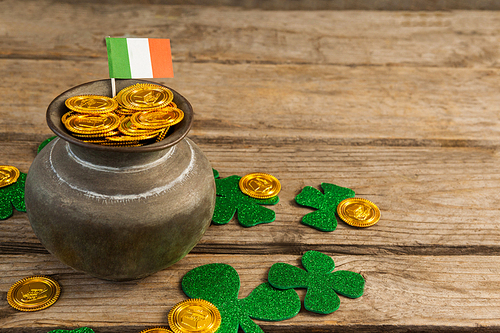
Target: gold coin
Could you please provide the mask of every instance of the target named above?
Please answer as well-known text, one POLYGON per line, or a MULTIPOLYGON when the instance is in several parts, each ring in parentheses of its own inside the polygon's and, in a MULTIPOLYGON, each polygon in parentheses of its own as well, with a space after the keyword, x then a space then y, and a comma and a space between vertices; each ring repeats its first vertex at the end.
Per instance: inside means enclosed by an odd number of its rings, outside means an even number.
POLYGON ((64 125, 65 123, 66 122, 68 117, 70 117, 70 116, 75 114, 75 112, 74 111, 70 111, 66 113, 61 117, 61 121, 64 125))
POLYGON ((118 130, 122 133, 126 135, 133 136, 143 136, 153 134, 158 134, 163 129, 153 130, 147 129, 143 129, 139 128, 132 123, 130 119, 130 117, 125 117, 120 123, 118 130))
POLYGON ((82 113, 90 113, 94 114, 101 113, 107 113, 113 111, 118 107, 118 102, 114 99, 106 96, 92 95, 81 95, 68 98, 65 102, 65 105, 71 110, 82 113))
POLYGON ((101 133, 91 134, 84 134, 72 133, 72 135, 78 138, 84 139, 101 138, 112 136, 120 134, 120 132, 115 130, 113 130, 113 131, 101 133))
POLYGON ((105 114, 76 114, 68 118, 65 124, 66 127, 69 131, 80 134, 95 134, 109 132, 117 128, 120 124, 120 118, 113 113, 107 113, 105 114))
POLYGON ((107 140, 115 142, 121 142, 134 141, 145 140, 153 138, 157 136, 159 134, 157 133, 152 133, 152 134, 140 136, 136 136, 120 135, 106 137, 107 140))
POLYGON ((100 140, 82 140, 83 142, 90 143, 101 144, 109 142, 110 141, 108 141, 104 139, 100 140))
POLYGON ((124 115, 129 116, 139 111, 135 110, 133 110, 122 107, 119 108, 114 111, 119 115, 124 115))
POLYGON ((35 311, 44 309, 50 306, 56 302, 59 296, 61 290, 57 281, 49 277, 43 276, 31 276, 18 281, 13 285, 12 285, 7 294, 7 300, 10 305, 16 309, 22 311, 35 311))
POLYGON ((270 198, 275 196, 279 193, 281 189, 281 185, 278 179, 270 174, 260 173, 250 173, 241 178, 239 182, 239 186, 241 191, 249 196, 254 198, 263 199, 270 198))
POLYGON ((379 208, 375 204, 368 200, 360 198, 348 198, 339 203, 337 207, 337 213, 340 218, 348 224, 353 226, 360 227, 367 227, 371 226, 375 224, 379 221, 381 214, 379 208))
POLYGON ((4 165, 0 167, 0 188, 10 185, 16 182, 20 176, 20 172, 16 167, 4 165))
POLYGON ((162 141, 165 137, 170 127, 167 127, 162 130, 161 131, 158 135, 157 140, 156 138, 156 142, 158 142, 162 141))
POLYGON ((173 332, 165 328, 159 327, 155 327, 157 328, 152 328, 141 331, 140 333, 165 333, 165 332, 169 333, 173 333, 173 332))
POLYGON ((128 109, 139 110, 146 110, 157 109, 165 107, 173 100, 173 93, 168 89, 162 86, 151 84, 138 84, 122 89, 119 93, 116 98, 119 104, 128 109))
POLYGON ((158 129, 163 128, 168 126, 172 126, 178 123, 183 119, 184 115, 183 111, 179 109, 173 108, 163 108, 163 109, 138 112, 134 114, 130 117, 130 120, 136 127, 146 129, 158 129))
POLYGON ((168 319, 170 327, 175 333, 198 332, 199 333, 214 333, 219 328, 221 321, 221 317, 218 309, 210 302, 200 299, 189 299, 175 305, 170 311, 168 315, 168 319))

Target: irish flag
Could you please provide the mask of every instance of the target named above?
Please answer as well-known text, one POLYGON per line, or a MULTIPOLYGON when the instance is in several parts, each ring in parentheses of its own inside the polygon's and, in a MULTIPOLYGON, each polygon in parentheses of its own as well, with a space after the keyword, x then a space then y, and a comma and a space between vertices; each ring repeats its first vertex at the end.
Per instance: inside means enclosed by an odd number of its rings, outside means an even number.
POLYGON ((170 43, 170 39, 144 38, 110 38, 106 38, 110 78, 120 78, 124 79, 139 78, 165 78, 174 77, 172 63, 170 43))

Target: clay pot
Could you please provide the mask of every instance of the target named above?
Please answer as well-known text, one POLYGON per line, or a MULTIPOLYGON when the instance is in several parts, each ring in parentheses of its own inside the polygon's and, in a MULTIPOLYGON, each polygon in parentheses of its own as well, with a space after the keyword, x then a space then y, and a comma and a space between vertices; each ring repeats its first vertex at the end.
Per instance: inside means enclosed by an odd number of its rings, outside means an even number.
MULTIPOLYGON (((70 135, 61 122, 61 116, 68 111, 64 103, 68 97, 85 94, 111 95, 110 79, 86 83, 68 90, 54 99, 47 109, 47 123, 58 137, 49 143, 37 156, 31 166, 27 175, 25 198, 28 217, 36 235, 47 250, 67 265, 101 279, 121 281, 141 278, 170 266, 185 256, 199 241, 209 226, 215 205, 215 183, 210 163, 199 148, 186 137, 193 121, 193 111, 189 101, 173 90, 174 101, 185 114, 184 118, 163 141, 140 147, 112 147, 86 143, 70 135)), ((149 82, 140 80, 116 80, 117 90, 139 82, 149 82)))

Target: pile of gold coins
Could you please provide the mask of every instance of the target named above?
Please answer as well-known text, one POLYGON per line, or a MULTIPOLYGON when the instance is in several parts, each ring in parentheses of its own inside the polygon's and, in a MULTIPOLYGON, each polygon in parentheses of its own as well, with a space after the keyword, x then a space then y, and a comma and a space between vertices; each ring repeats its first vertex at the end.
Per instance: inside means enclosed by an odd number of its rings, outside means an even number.
POLYGON ((170 127, 178 123, 183 119, 184 113, 173 101, 173 92, 164 87, 157 85, 140 83, 122 89, 115 98, 96 95, 81 95, 68 98, 65 103, 69 111, 62 116, 61 121, 73 136, 85 142, 108 146, 135 147, 160 141, 164 139, 170 127))

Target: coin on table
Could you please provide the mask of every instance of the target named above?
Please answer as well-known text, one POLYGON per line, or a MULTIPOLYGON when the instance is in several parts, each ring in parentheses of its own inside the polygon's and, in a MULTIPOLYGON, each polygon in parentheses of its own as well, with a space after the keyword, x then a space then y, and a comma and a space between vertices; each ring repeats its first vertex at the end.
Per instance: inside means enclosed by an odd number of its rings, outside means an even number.
POLYGON ((371 226, 375 224, 379 221, 381 214, 379 208, 375 204, 368 200, 360 198, 348 198, 339 203, 337 207, 337 213, 340 218, 344 221, 350 225, 358 227, 367 227, 371 226))
POLYGON ((170 330, 162 327, 154 327, 156 328, 152 328, 141 331, 140 333, 174 333, 170 330))
POLYGON ((7 294, 7 302, 14 308, 21 311, 35 311, 44 309, 50 306, 56 302, 60 294, 61 289, 57 281, 49 277, 43 276, 32 276, 20 280, 11 286, 7 294))
POLYGON ((172 126, 183 120, 184 114, 182 110, 175 108, 162 108, 164 109, 152 110, 144 111, 133 114, 130 118, 130 120, 136 127, 146 129, 157 129, 172 126))
POLYGON ((149 110, 162 108, 167 106, 173 99, 173 93, 165 87, 152 84, 136 84, 120 90, 116 98, 119 104, 128 109, 139 110, 149 110))
POLYGON ((278 179, 270 174, 262 173, 250 173, 241 178, 239 182, 239 186, 241 191, 251 197, 261 199, 265 199, 277 196, 281 189, 281 185, 278 179))
POLYGON ((168 319, 170 327, 175 333, 198 332, 199 333, 214 333, 219 328, 221 321, 220 311, 211 303, 202 299, 189 299, 175 305, 170 311, 168 315, 168 319))
POLYGON ((20 172, 16 167, 4 165, 0 167, 0 188, 10 185, 16 182, 20 176, 20 172))
POLYGON ((69 117, 66 121, 65 125, 68 130, 75 133, 82 134, 93 134, 109 132, 119 127, 120 122, 120 118, 113 113, 107 113, 105 114, 76 114, 69 117))
POLYGON ((106 96, 92 95, 81 95, 75 96, 69 98, 65 100, 65 105, 71 110, 82 113, 107 113, 115 110, 118 106, 118 102, 114 99, 106 96))

